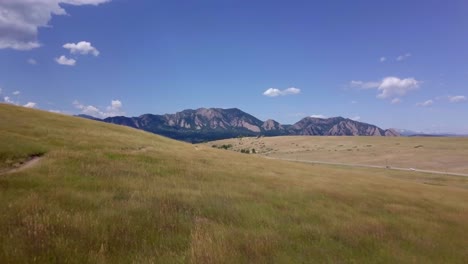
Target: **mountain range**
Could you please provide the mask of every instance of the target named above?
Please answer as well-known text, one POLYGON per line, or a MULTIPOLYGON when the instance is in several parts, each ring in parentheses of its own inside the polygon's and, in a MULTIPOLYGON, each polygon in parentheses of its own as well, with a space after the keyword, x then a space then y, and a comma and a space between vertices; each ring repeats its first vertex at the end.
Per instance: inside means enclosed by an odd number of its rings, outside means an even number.
POLYGON ((427 132, 418 132, 410 130, 404 129, 395 129, 401 136, 412 137, 468 137, 468 134, 456 133, 444 132, 446 133, 436 132, 429 133, 427 132))
POLYGON ((123 125, 143 130, 175 139, 194 143, 243 136, 270 136, 293 135, 324 136, 397 136, 401 135, 395 129, 389 129, 385 130, 373 125, 364 123, 341 117, 323 118, 306 117, 292 125, 283 125, 271 119, 262 121, 255 117, 236 108, 227 109, 215 108, 201 108, 194 110, 190 109, 172 114, 157 115, 151 114, 145 114, 138 117, 132 117, 118 116, 101 119, 85 115, 78 115, 82 117, 114 124, 123 125))

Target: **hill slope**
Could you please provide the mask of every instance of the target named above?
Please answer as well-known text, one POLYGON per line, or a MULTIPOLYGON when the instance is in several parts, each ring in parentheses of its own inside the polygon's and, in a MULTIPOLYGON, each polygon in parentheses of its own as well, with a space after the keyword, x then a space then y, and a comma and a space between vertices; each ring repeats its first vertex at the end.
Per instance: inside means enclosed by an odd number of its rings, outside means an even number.
POLYGON ((465 179, 452 177, 440 179, 422 174, 408 175, 392 171, 311 165, 277 161, 179 142, 127 127, 7 105, 0 104, 0 161, 2 173, 0 177, 0 263, 62 262, 69 263, 152 263, 263 263, 286 262, 295 263, 311 261, 324 262, 390 263, 413 262, 466 263, 468 256, 466 249, 468 242, 467 210, 468 190, 465 179), (11 173, 5 173, 15 164, 37 155, 42 155, 40 162, 33 167, 11 173))
MULTIPOLYGON (((326 119, 307 117, 292 125, 282 125, 271 119, 264 122, 236 108, 229 109, 213 108, 202 108, 195 110, 186 110, 173 114, 157 115, 147 114, 137 117, 123 117, 123 116, 104 118, 102 121, 110 123, 128 126, 136 128, 175 139, 196 143, 207 141, 245 136, 259 136, 302 135, 327 136, 399 136, 398 132, 392 129, 384 130, 376 126, 340 117, 330 118, 326 119)), ((96 118, 80 115, 82 117, 96 120, 96 118)))

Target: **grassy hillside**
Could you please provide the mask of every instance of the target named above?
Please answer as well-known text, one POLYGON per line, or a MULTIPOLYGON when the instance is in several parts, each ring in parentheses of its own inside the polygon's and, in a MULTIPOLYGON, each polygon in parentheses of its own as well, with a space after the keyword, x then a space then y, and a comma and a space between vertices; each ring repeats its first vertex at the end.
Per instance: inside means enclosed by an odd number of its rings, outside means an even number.
POLYGON ((257 153, 275 158, 294 159, 352 164, 360 164, 422 169, 458 173, 468 173, 468 138, 442 137, 328 137, 293 136, 286 136, 282 137, 240 138, 223 140, 208 143, 209 146, 215 145, 219 146, 231 144, 234 150, 255 149, 257 153))
POLYGON ((126 127, 0 104, 0 193, 0 263, 292 263, 317 262, 348 263, 466 263, 468 259, 468 185, 467 178, 412 174, 394 171, 311 165, 268 160, 259 157, 178 142, 126 127), (39 163, 25 170, 4 174, 7 170, 36 155, 43 155, 39 163))

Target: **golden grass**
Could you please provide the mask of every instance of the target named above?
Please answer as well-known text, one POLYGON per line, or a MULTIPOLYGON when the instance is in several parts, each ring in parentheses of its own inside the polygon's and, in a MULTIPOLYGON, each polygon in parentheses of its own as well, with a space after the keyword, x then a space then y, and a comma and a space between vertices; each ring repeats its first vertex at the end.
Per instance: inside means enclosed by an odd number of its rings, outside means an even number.
POLYGON ((304 164, 270 160, 259 157, 183 143, 129 128, 7 105, 0 105, 0 164, 5 168, 38 152, 45 153, 40 163, 26 170, 0 176, 0 263, 286 263, 323 262, 342 263, 467 263, 468 225, 468 178, 448 177, 374 169, 351 169, 347 167, 304 164))
POLYGON ((214 145, 233 144, 233 150, 239 151, 243 149, 255 149, 258 154, 279 158, 357 164, 410 168, 458 173, 468 173, 468 137, 461 138, 451 137, 324 137, 302 136, 286 136, 282 137, 240 138, 215 141, 206 144, 210 146, 214 145))

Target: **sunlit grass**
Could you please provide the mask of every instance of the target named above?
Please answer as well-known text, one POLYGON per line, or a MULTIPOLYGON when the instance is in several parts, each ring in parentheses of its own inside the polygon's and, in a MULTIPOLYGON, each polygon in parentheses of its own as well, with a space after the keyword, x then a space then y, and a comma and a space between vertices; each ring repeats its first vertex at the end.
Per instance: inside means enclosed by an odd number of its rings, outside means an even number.
POLYGON ((311 165, 268 160, 258 157, 178 142, 130 128, 0 104, 0 144, 2 169, 37 152, 45 153, 40 163, 26 170, 0 176, 0 263, 60 262, 65 263, 276 263, 332 262, 379 263, 465 263, 468 259, 468 203, 467 178, 449 177, 439 180, 430 175, 371 169, 350 169, 345 167, 311 165))
POLYGON ((468 174, 468 137, 367 137, 345 136, 326 137, 320 136, 282 136, 280 137, 250 137, 221 140, 207 143, 206 146, 214 146, 231 145, 230 150, 239 151, 246 149, 255 149, 257 154, 278 158, 330 162, 352 164, 357 164, 424 169, 444 172, 463 173, 468 174))

